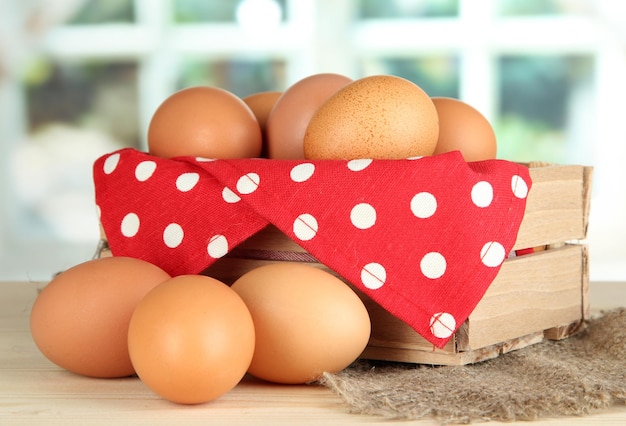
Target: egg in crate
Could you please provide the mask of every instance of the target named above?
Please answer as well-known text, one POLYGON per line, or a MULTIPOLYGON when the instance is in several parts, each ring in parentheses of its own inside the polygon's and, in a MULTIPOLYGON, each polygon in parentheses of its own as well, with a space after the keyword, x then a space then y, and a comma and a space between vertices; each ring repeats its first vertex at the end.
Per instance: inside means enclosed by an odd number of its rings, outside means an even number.
POLYGON ((242 98, 242 99, 252 111, 257 119, 262 133, 262 150, 260 154, 262 158, 268 158, 267 123, 269 115, 278 99, 283 93, 279 91, 265 91, 263 92, 257 92, 242 98))
POLYGON ((439 134, 434 154, 439 154, 459 150, 467 162, 495 159, 497 152, 496 135, 490 123, 482 113, 467 103, 457 99, 445 97, 433 97, 432 100, 436 108, 439 122, 439 134))
POLYGON ((437 112, 431 99, 419 86, 408 80, 390 75, 375 75, 356 80, 344 87, 332 96, 315 112, 308 125, 304 138, 304 158, 317 160, 330 159, 346 160, 362 158, 375 159, 402 159, 412 157, 432 155, 436 146, 439 128, 437 112))
POLYGON ((268 157, 274 159, 304 159, 303 143, 305 132, 311 118, 323 103, 340 89, 350 83, 352 79, 344 75, 332 73, 321 73, 308 76, 298 81, 286 89, 276 102, 268 118, 266 127, 268 146, 268 157))
POLYGON ((229 91, 219 88, 207 86, 194 86, 177 91, 162 102, 153 115, 149 125, 147 138, 149 151, 152 155, 167 158, 179 156, 190 156, 227 159, 259 157, 262 149, 262 134, 258 121, 249 106, 241 99, 229 91))

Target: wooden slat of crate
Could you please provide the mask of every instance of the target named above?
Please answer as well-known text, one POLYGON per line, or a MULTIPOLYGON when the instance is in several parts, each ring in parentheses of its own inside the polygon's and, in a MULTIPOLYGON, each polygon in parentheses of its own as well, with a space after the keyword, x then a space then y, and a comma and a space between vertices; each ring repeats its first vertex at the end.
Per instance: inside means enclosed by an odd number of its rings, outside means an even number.
POLYGON ((518 236, 514 249, 521 249, 585 238, 588 224, 592 167, 573 165, 530 165, 530 172, 533 181, 532 188, 528 196, 525 214, 519 230, 518 236))
POLYGON ((361 357, 362 359, 384 360, 408 363, 413 363, 437 365, 465 365, 479 362, 495 358, 502 354, 538 343, 544 340, 544 335, 541 331, 529 335, 523 336, 493 345, 471 351, 457 352, 446 352, 435 348, 430 350, 419 350, 391 347, 368 345, 361 357))
POLYGON ((567 245, 560 248, 540 252, 506 261, 498 275, 470 316, 468 323, 469 332, 466 341, 459 340, 457 350, 462 351, 483 347, 534 332, 546 330, 556 326, 567 325, 581 319, 582 315, 584 269, 586 253, 582 245, 567 245))
POLYGON ((562 247, 506 260, 498 275, 479 304, 449 344, 442 349, 436 349, 407 325, 395 318, 372 302, 366 302, 372 321, 372 336, 369 344, 362 356, 366 358, 406 362, 459 365, 495 357, 501 353, 542 341, 546 330, 579 322, 583 317, 583 307, 588 299, 586 280, 586 248, 582 245, 567 245, 562 247))

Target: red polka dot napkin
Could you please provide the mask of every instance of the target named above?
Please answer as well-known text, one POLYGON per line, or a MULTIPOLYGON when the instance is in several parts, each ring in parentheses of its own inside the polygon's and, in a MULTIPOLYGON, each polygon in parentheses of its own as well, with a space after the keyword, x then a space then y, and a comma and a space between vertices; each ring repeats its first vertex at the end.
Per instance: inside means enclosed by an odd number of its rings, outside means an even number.
POLYGON ((269 223, 273 224, 317 259, 338 273, 391 313, 407 323, 436 347, 443 347, 460 325, 466 320, 493 280, 514 244, 523 215, 531 180, 527 167, 501 160, 466 163, 459 152, 406 160, 309 161, 252 159, 220 160, 186 157, 162 159, 128 148, 101 157, 94 163, 94 179, 100 219, 113 254, 136 257, 152 262, 173 275, 198 273, 269 223))

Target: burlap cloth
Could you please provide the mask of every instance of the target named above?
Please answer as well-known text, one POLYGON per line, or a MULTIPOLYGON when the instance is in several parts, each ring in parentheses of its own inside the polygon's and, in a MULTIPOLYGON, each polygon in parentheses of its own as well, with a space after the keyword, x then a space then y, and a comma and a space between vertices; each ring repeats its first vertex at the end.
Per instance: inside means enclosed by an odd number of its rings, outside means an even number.
POLYGON ((402 419, 435 418, 443 424, 465 424, 477 421, 499 421, 534 420, 546 417, 584 415, 612 405, 626 403, 626 307, 600 314, 589 320, 587 328, 577 335, 561 341, 547 341, 480 363, 464 366, 448 366, 440 367, 378 362, 361 360, 338 374, 326 374, 320 382, 341 396, 346 402, 350 412, 402 419))

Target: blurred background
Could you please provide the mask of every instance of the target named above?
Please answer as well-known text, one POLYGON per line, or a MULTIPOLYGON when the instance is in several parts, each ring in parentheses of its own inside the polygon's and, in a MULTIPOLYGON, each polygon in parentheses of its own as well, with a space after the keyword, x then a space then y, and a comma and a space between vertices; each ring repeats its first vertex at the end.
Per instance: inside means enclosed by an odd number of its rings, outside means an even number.
POLYGON ((305 76, 320 72, 335 72, 355 78, 373 74, 394 74, 418 83, 429 95, 458 97, 480 110, 493 123, 499 143, 499 158, 517 161, 537 160, 595 166, 589 243, 592 281, 626 281, 626 63, 626 2, 610 0, 81 0, 1 0, 0 13, 0 280, 46 280, 59 271, 92 257, 99 237, 90 165, 98 156, 126 145, 146 150, 146 129, 156 107, 175 90, 198 84, 220 86, 240 96, 267 90, 282 90, 305 76))

